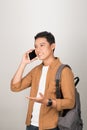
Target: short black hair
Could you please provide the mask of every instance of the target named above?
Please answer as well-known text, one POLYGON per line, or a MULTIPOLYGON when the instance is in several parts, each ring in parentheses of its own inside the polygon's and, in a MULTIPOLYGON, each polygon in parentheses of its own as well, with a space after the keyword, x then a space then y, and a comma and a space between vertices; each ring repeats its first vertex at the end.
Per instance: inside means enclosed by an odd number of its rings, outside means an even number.
POLYGON ((46 38, 46 39, 50 44, 50 45, 54 43, 55 43, 55 38, 53 34, 51 32, 43 31, 44 32, 40 32, 37 34, 36 34, 35 38, 34 36, 35 40, 38 38, 46 38))

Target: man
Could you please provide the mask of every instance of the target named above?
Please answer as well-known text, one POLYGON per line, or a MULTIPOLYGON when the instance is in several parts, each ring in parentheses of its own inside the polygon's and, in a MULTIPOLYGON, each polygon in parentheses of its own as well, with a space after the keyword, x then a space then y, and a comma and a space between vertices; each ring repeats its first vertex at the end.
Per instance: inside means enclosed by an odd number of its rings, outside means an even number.
POLYGON ((30 94, 30 96, 26 97, 30 100, 27 114, 26 123, 26 130, 59 130, 58 125, 57 127, 58 117, 58 112, 64 109, 70 109, 74 107, 75 103, 75 96, 74 77, 72 71, 67 67, 64 68, 62 72, 61 81, 61 88, 63 95, 64 99, 56 99, 56 93, 55 78, 58 67, 62 64, 60 60, 56 57, 54 56, 55 44, 55 39, 52 33, 46 31, 38 33, 35 37, 35 41, 34 45, 35 49, 35 52, 37 56, 31 60, 30 61, 29 54, 34 50, 30 50, 26 52, 23 56, 22 60, 19 67, 12 80, 11 81, 11 90, 15 92, 17 91, 17 92, 27 88, 30 87, 31 87, 30 94), (22 77, 26 65, 32 63, 35 59, 36 61, 37 57, 41 60, 42 60, 42 63, 31 70, 26 76, 22 77))

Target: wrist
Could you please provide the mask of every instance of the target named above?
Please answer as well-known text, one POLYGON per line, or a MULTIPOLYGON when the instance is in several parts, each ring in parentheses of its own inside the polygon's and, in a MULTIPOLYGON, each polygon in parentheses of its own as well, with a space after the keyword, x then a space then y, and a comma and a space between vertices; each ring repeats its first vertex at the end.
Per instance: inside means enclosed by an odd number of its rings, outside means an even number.
POLYGON ((21 68, 25 68, 27 64, 25 62, 21 62, 20 65, 21 68))
POLYGON ((52 102, 52 107, 56 108, 57 107, 57 103, 56 100, 52 100, 53 104, 52 102))

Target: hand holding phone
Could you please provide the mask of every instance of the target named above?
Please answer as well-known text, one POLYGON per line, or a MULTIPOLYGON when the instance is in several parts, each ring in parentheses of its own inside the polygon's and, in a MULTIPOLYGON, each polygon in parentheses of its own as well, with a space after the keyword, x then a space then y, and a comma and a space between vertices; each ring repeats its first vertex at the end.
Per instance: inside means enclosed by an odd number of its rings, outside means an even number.
POLYGON ((29 53, 29 56, 30 60, 31 60, 36 57, 38 56, 36 54, 34 49, 33 51, 29 53))

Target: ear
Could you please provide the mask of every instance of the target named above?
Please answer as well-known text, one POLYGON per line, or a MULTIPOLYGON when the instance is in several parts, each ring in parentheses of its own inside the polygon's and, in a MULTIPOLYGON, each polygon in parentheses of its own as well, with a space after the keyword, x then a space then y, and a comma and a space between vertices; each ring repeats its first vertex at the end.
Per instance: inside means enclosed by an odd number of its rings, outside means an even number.
POLYGON ((52 51, 53 50, 55 50, 55 43, 51 44, 52 51))

